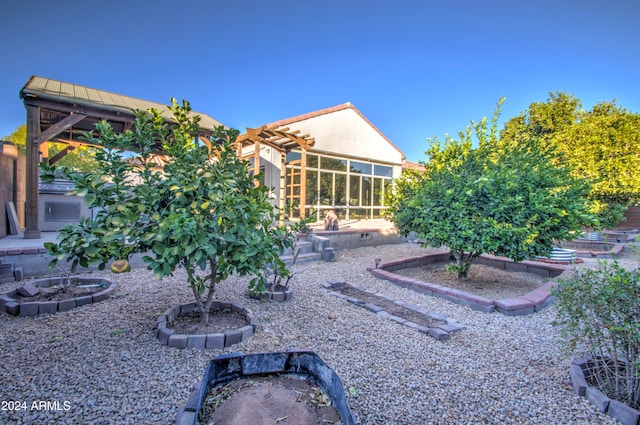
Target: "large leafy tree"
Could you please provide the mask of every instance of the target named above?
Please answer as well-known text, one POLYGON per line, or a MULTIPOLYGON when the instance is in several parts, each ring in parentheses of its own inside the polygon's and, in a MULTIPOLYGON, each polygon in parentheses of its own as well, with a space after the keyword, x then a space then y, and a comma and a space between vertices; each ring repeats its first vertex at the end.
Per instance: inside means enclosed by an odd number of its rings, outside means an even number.
POLYGON ((94 141, 105 148, 96 154, 97 170, 90 175, 66 170, 66 174, 75 182, 77 195, 82 196, 90 207, 99 208, 95 218, 84 218, 76 225, 69 225, 61 230, 57 244, 49 244, 45 247, 54 257, 51 266, 62 260, 70 261, 73 267, 96 265, 102 270, 112 259, 124 264, 135 253, 147 253, 143 258, 158 280, 170 275, 178 268, 184 268, 204 324, 207 320, 216 285, 233 273, 252 276, 249 289, 253 292, 264 292, 268 266, 277 274, 286 277, 290 273, 278 256, 287 248, 292 247, 294 240, 292 228, 277 227, 278 213, 268 201, 269 188, 255 185, 257 176, 251 176, 248 162, 238 158, 231 145, 238 131, 218 128, 208 144, 200 143, 198 137, 198 117, 189 118, 190 107, 186 101, 180 105, 173 99, 170 108, 174 115, 175 125, 168 125, 158 111, 136 111, 133 129, 117 135, 107 122, 96 124, 98 140, 94 141), (166 155, 168 161, 160 173, 153 161, 160 147, 166 155), (137 160, 127 159, 127 151, 138 152, 137 160))
POLYGON ((543 150, 536 138, 526 138, 515 142, 500 139, 496 133, 501 102, 488 129, 486 118, 461 132, 458 140, 448 137, 444 143, 432 140, 427 155, 425 174, 419 178, 413 175, 401 178, 397 185, 398 190, 392 204, 393 221, 404 235, 414 230, 429 246, 448 246, 457 261, 448 268, 457 272, 459 278, 465 278, 474 260, 484 252, 508 257, 516 261, 550 253, 555 239, 563 239, 591 221, 585 196, 589 188, 582 180, 568 176, 566 167, 555 165, 550 161, 550 153, 543 150), (477 137, 478 146, 474 147, 472 135, 477 137))
POLYGON ((542 144, 556 153, 552 159, 555 163, 569 165, 572 176, 587 178, 592 184, 592 189, 588 196, 593 202, 593 212, 598 213, 598 227, 611 227, 619 222, 626 206, 640 202, 640 115, 628 111, 612 102, 599 102, 589 111, 582 110, 581 102, 575 97, 562 92, 551 93, 546 102, 532 103, 526 111, 508 121, 501 133, 501 138, 515 141, 528 136, 538 137, 542 144))

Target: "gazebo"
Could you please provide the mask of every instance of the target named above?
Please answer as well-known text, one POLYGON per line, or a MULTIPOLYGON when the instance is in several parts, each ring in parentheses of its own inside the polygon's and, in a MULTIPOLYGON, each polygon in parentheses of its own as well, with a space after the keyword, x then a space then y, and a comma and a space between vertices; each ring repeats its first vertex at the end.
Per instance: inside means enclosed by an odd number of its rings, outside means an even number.
MULTIPOLYGON (((170 123, 172 118, 171 113, 165 105, 104 91, 36 76, 32 76, 19 93, 27 111, 26 184, 25 239, 37 239, 41 237, 39 191, 39 161, 46 161, 53 164, 80 145, 91 145, 78 137, 84 132, 94 130, 95 123, 105 120, 109 122, 116 132, 123 132, 130 128, 134 121, 133 110, 147 110, 155 107, 170 123), (47 146, 48 142, 59 142, 68 146, 50 159, 47 146)), ((253 146, 253 166, 256 173, 260 170, 260 145, 266 145, 279 151, 284 165, 285 153, 295 145, 307 150, 313 146, 313 140, 307 135, 300 136, 295 132, 288 132, 286 128, 273 128, 264 126, 257 129, 249 129, 237 139, 237 151, 241 155, 253 146)), ((196 112, 191 113, 200 116, 201 140, 206 144, 210 143, 208 138, 214 128, 223 125, 208 115, 196 112)), ((281 185, 279 205, 284 206, 284 185, 281 185)))

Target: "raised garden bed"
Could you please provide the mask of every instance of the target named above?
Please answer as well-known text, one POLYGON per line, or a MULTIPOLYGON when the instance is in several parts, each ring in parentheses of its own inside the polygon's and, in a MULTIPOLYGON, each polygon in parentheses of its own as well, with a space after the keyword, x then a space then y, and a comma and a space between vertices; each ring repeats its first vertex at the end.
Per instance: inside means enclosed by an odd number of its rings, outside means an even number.
POLYGON ((54 313, 68 311, 77 307, 102 301, 109 297, 115 290, 117 285, 113 282, 106 279, 100 278, 70 277, 68 283, 62 285, 59 277, 34 280, 26 283, 22 286, 6 293, 0 294, 0 310, 16 316, 33 316, 46 313, 54 313))
MULTIPOLYGON (((424 294, 441 298, 459 304, 468 306, 472 309, 487 312, 497 311, 503 314, 511 316, 532 314, 541 310, 553 302, 551 291, 558 283, 551 281, 528 293, 516 297, 501 299, 493 299, 463 291, 403 276, 393 272, 398 270, 413 267, 417 267, 429 264, 451 261, 451 253, 447 251, 442 253, 435 253, 389 261, 381 262, 377 268, 367 268, 374 276, 391 281, 396 284, 424 294)), ((570 270, 569 266, 532 261, 515 262, 507 258, 484 254, 475 260, 475 264, 481 264, 511 272, 523 272, 532 273, 547 278, 555 278, 570 270)))
POLYGON ((328 416, 328 423, 341 423, 345 425, 355 425, 357 422, 348 404, 342 383, 337 374, 316 354, 310 351, 289 351, 285 352, 247 354, 237 353, 225 354, 212 359, 200 384, 196 385, 185 406, 178 410, 176 425, 193 425, 208 423, 207 419, 214 414, 220 415, 221 423, 267 423, 263 421, 270 419, 269 423, 295 423, 299 425, 314 425, 327 422, 324 418, 328 416), (305 397, 307 392, 313 392, 314 403, 308 403, 305 397), (260 393, 260 386, 266 384, 268 391, 265 395, 260 393), (306 388, 296 390, 295 381, 299 384, 306 383, 306 388), (330 407, 333 412, 321 411, 323 407, 330 407), (282 385, 283 380, 291 380, 290 384, 282 385), (250 385, 237 384, 244 381, 250 385))
POLYGON ((331 291, 334 295, 379 315, 411 328, 440 340, 448 340, 452 334, 466 329, 454 320, 439 314, 400 300, 395 300, 383 294, 376 294, 375 292, 342 282, 329 282, 322 284, 324 288, 331 291))
POLYGON ((601 412, 619 421, 624 425, 637 425, 640 421, 640 411, 629 406, 617 400, 613 400, 595 387, 588 384, 590 379, 588 375, 593 367, 592 359, 589 355, 573 360, 570 369, 570 375, 573 388, 577 395, 584 397, 601 412))
MULTIPOLYGON (((177 331, 171 328, 180 317, 191 316, 197 311, 196 303, 192 303, 174 306, 159 316, 156 322, 156 335, 161 343, 175 348, 218 349, 228 347, 241 342, 249 338, 254 334, 257 323, 250 310, 238 304, 230 302, 221 302, 213 301, 211 308, 209 322, 215 325, 215 321, 219 318, 229 323, 229 317, 234 324, 231 329, 225 329, 224 325, 215 329, 213 325, 211 330, 198 331, 191 333, 177 331), (238 324, 238 316, 242 318, 238 324)), ((193 317, 193 323, 197 324, 200 319, 193 317)))

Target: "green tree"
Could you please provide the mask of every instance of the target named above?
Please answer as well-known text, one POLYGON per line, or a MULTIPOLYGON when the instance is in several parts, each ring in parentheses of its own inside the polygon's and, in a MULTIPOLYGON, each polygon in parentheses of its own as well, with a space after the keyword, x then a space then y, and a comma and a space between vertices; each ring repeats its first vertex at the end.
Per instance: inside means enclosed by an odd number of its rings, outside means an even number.
POLYGON ((497 122, 502 101, 498 105, 490 127, 485 119, 458 133, 459 141, 448 136, 444 144, 433 139, 428 150, 425 175, 417 180, 415 176, 401 177, 391 209, 394 223, 404 235, 414 230, 427 246, 448 246, 457 261, 448 268, 457 272, 459 278, 465 278, 474 260, 483 253, 494 253, 517 261, 550 253, 555 239, 563 239, 591 221, 585 196, 589 187, 580 179, 568 177, 566 168, 552 164, 548 153, 543 150, 535 138, 523 139, 515 143, 509 140, 501 140, 497 134, 497 122), (478 139, 478 147, 473 147, 472 134, 478 139))
MULTIPOLYGON (((65 167, 71 167, 77 171, 86 172, 91 172, 95 170, 96 166, 94 159, 95 152, 97 148, 90 146, 79 146, 65 155, 58 163, 58 166, 65 167)), ((18 146, 21 152, 26 153, 26 144, 27 132, 26 125, 20 125, 14 132, 7 136, 3 137, 3 140, 10 141, 18 146)), ((63 143, 48 142, 49 156, 51 158, 68 146, 63 143)))
MULTIPOLYGON (((189 118, 190 105, 183 101, 181 106, 173 99, 170 108, 174 115, 175 125, 168 125, 158 111, 135 112, 134 128, 118 135, 107 122, 97 123, 98 143, 105 148, 96 154, 97 170, 92 174, 77 173, 66 169, 66 174, 76 183, 76 194, 83 197, 90 207, 99 207, 99 211, 94 219, 82 219, 79 224, 62 228, 57 244, 47 244, 46 248, 54 257, 50 266, 61 260, 71 261, 73 267, 96 264, 102 270, 110 260, 128 260, 135 252, 147 253, 143 258, 158 280, 170 275, 179 267, 185 270, 203 322, 207 323, 216 285, 233 273, 253 276, 248 287, 254 293, 264 292, 268 266, 278 275, 287 277, 290 273, 278 255, 294 245, 293 229, 276 226, 277 212, 268 201, 269 188, 255 185, 257 177, 251 175, 248 162, 238 158, 231 145, 239 132, 217 127, 209 147, 197 142, 199 117, 189 118), (155 170, 152 159, 161 147, 168 159, 162 173, 155 170), (125 160, 126 151, 138 151, 140 161, 125 160)), ((48 168, 48 177, 53 169, 48 168)))
POLYGON ((508 121, 501 133, 501 138, 516 141, 528 136, 537 137, 546 148, 554 150, 555 154, 552 158, 555 163, 569 165, 572 176, 587 178, 592 184, 592 189, 589 195, 593 207, 592 212, 598 216, 598 227, 612 227, 620 221, 627 206, 640 201, 640 119, 640 115, 632 113, 612 102, 600 102, 589 111, 582 110, 581 102, 573 96, 560 92, 555 94, 551 93, 546 102, 532 103, 526 111, 508 121))

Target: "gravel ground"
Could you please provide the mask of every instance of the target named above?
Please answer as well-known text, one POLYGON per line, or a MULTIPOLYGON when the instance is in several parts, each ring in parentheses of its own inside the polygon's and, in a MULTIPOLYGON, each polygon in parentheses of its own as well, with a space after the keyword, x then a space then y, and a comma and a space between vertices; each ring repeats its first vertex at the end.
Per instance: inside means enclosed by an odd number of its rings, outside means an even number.
MULTIPOLYGON (((551 325, 556 310, 553 306, 530 316, 510 317, 497 313, 487 314, 395 286, 387 281, 376 279, 366 271, 376 257, 388 260, 420 253, 422 249, 410 243, 337 252, 337 263, 312 262, 295 266, 305 272, 294 280, 294 298, 288 303, 259 302, 246 296, 246 279, 233 277, 219 286, 216 299, 237 301, 252 310, 260 323, 259 330, 251 339, 226 350, 178 350, 163 345, 153 336, 154 319, 171 305, 190 302, 192 297, 181 272, 159 284, 148 271, 140 269, 121 275, 105 274, 120 285, 114 295, 105 301, 63 313, 26 318, 0 314, 0 424, 173 424, 177 409, 186 402, 194 383, 200 381, 210 358, 227 351, 251 352, 313 349, 339 374, 346 389, 356 390, 348 401, 362 424, 609 424, 615 423, 569 389, 568 367, 572 355, 562 349, 557 330, 551 325), (410 302, 457 320, 467 330, 454 334, 448 342, 442 342, 353 305, 322 290, 319 284, 328 280, 342 280, 410 302), (15 401, 22 410, 9 410, 15 407, 15 401)), ((638 265, 637 256, 626 253, 621 261, 632 268, 638 265)), ((0 285, 0 293, 15 287, 16 283, 0 285)), ((594 265, 596 260, 586 260, 585 265, 594 265)))

